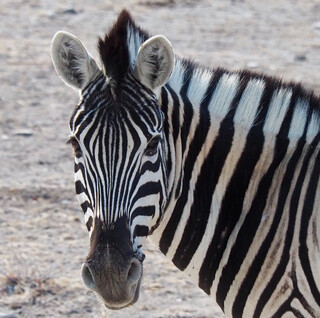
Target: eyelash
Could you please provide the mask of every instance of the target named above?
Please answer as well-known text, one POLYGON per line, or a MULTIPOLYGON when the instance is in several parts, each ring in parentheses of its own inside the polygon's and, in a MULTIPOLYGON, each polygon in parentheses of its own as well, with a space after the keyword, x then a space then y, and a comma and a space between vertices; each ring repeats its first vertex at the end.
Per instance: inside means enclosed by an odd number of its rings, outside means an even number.
POLYGON ((80 146, 76 138, 74 137, 70 137, 70 138, 67 143, 71 145, 74 151, 74 155, 78 158, 82 156, 82 151, 80 146))
POLYGON ((145 155, 150 157, 156 154, 157 150, 158 150, 158 146, 161 140, 161 138, 160 136, 156 136, 150 140, 145 151, 145 155))

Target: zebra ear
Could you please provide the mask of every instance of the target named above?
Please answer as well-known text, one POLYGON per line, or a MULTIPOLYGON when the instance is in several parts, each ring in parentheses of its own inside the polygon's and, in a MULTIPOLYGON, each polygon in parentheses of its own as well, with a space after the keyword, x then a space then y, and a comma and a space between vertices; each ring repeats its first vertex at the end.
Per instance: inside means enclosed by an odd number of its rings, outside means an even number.
POLYGON ((100 73, 100 70, 94 60, 87 51, 79 39, 70 33, 59 31, 61 32, 56 33, 52 40, 51 49, 51 55, 54 66, 58 74, 67 85, 77 89, 82 89, 100 73))
POLYGON ((174 53, 171 44, 164 36, 158 35, 151 38, 144 42, 139 49, 137 60, 135 68, 135 75, 140 82, 152 90, 156 90, 158 88, 162 86, 167 82, 170 77, 173 70, 174 64, 174 53))

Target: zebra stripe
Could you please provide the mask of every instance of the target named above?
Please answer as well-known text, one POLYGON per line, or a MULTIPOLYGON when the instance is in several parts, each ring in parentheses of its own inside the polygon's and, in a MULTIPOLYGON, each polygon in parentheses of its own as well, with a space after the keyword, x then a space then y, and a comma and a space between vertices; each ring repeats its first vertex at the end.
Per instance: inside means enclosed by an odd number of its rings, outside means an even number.
MULTIPOLYGON (((263 233, 263 227, 267 228, 266 219, 270 218, 264 209, 276 199, 276 194, 267 194, 277 187, 277 180, 284 180, 277 199, 291 197, 291 211, 304 196, 301 192, 302 177, 296 180, 303 160, 298 160, 302 152, 309 148, 312 136, 317 142, 312 148, 317 147, 320 139, 315 135, 319 129, 319 115, 315 116, 315 110, 309 115, 310 102, 295 95, 292 88, 284 86, 279 88, 279 84, 260 82, 267 85, 265 89, 261 89, 255 99, 256 103, 250 110, 251 113, 241 116, 241 102, 238 102, 237 109, 234 115, 234 123, 241 123, 241 118, 250 118, 245 123, 250 130, 241 137, 241 127, 231 135, 227 153, 221 160, 222 164, 217 170, 222 172, 216 178, 222 178, 212 183, 219 186, 210 191, 213 195, 211 206, 212 210, 220 211, 220 215, 230 207, 236 186, 229 186, 232 178, 235 185, 240 179, 242 168, 245 164, 249 177, 245 184, 241 180, 244 198, 242 204, 252 203, 251 207, 245 206, 240 217, 233 222, 237 225, 234 235, 227 240, 228 244, 223 248, 219 246, 221 237, 226 235, 223 226, 216 223, 222 223, 223 219, 218 220, 218 214, 211 214, 208 219, 209 226, 202 227, 203 235, 199 234, 201 227, 195 229, 192 217, 192 207, 193 195, 185 193, 185 204, 177 203, 170 219, 160 235, 160 249, 181 269, 194 279, 199 272, 199 285, 209 294, 217 295, 218 302, 222 308, 233 308, 229 315, 235 317, 240 313, 250 312, 251 308, 244 309, 249 297, 247 290, 253 290, 252 295, 257 295, 258 291, 254 289, 254 282, 258 287, 267 277, 259 277, 263 261, 272 257, 264 252, 270 250, 277 223, 281 218, 280 211, 285 208, 285 199, 278 207, 276 217, 270 225, 273 230, 258 240, 257 233, 263 233), (251 248, 258 251, 262 240, 265 240, 256 256, 246 252, 247 260, 237 259, 236 249, 243 248, 244 242, 236 239, 240 230, 244 233, 249 230, 256 229, 247 243, 247 252, 251 248), (230 265, 239 264, 235 272, 243 274, 243 268, 250 268, 248 274, 243 278, 230 275, 230 265), (237 298, 227 298, 228 290, 232 287, 239 290, 237 298), (191 228, 199 235, 199 241, 189 235, 191 228), (285 187, 286 183, 296 185, 292 187, 290 195, 285 187), (194 261, 188 260, 188 247, 193 249, 190 254, 194 261), (239 146, 238 150, 232 150, 232 144, 239 146), (283 140, 281 136, 286 136, 290 142, 283 140), (187 237, 183 246, 183 235, 187 237), (261 257, 260 266, 256 264, 261 257), (285 175, 283 169, 288 166, 285 175), (248 161, 251 165, 251 169, 248 168, 248 161), (267 197, 266 202, 260 200, 267 197), (254 219, 256 227, 251 223, 254 219), (182 214, 181 206, 185 207, 182 214), (256 148, 251 148, 255 142, 256 148), (239 153, 239 148, 245 150, 239 153), (220 207, 215 202, 220 202, 220 207), (249 289, 247 284, 252 284, 249 289), (234 285, 238 281, 239 286, 234 285)), ((214 113, 215 124, 207 135, 211 145, 212 158, 207 148, 202 164, 216 162, 216 168, 218 163, 213 154, 222 146, 216 138, 219 134, 218 127, 223 125, 217 121, 214 113)), ((204 173, 203 180, 197 162, 194 158, 192 163, 184 162, 185 167, 193 167, 192 172, 185 179, 190 180, 190 184, 202 184, 209 175, 204 173)), ((269 299, 276 286, 265 289, 262 299, 269 299)), ((228 101, 224 118, 230 117, 230 110, 235 107, 228 101)), ((273 275, 275 281, 284 273, 282 269, 282 273, 273 275)), ((262 312, 257 308, 254 316, 259 316, 262 312)), ((306 162, 318 162, 308 157, 306 162)), ((244 97, 239 99, 245 101, 247 94, 241 93, 244 97)), ((264 315, 271 312, 266 306, 264 315)), ((304 169, 301 175, 308 179, 304 169)), ((288 243, 282 248, 290 250, 288 243)), ((226 94, 234 101, 233 94, 226 94)), ((271 264, 265 264, 266 272, 271 264)), ((226 147, 226 136, 224 135, 224 147, 226 147)), ((225 72, 224 77, 231 76, 225 72)), ((320 305, 315 303, 313 309, 320 305)), ((213 105, 222 105, 216 102, 213 105)), ((163 109, 170 108, 166 105, 163 109)), ((240 193, 236 193, 238 199, 240 193)), ((276 271, 280 271, 279 265, 276 271)))

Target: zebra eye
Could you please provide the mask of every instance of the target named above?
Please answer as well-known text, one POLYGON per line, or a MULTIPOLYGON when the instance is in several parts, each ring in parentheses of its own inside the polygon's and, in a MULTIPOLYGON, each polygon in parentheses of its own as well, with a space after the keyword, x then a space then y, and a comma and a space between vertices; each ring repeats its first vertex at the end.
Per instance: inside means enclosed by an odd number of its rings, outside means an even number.
POLYGON ((73 148, 75 157, 79 158, 80 157, 82 156, 82 152, 79 144, 76 138, 75 137, 71 137, 67 143, 70 144, 71 144, 72 148, 73 148))
POLYGON ((152 138, 149 142, 145 151, 145 155, 148 156, 152 156, 156 154, 157 152, 159 143, 161 139, 160 136, 155 136, 157 137, 152 138))

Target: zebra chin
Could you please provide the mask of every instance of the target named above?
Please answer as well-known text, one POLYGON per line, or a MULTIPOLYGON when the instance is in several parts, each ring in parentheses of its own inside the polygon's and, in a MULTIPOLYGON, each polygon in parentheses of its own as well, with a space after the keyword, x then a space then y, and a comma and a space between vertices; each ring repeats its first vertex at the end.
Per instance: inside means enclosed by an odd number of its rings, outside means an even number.
POLYGON ((125 219, 119 219, 112 227, 108 229, 98 220, 95 225, 90 244, 90 250, 86 260, 82 266, 82 278, 85 285, 99 296, 107 308, 114 310, 120 309, 134 304, 138 299, 143 270, 143 263, 144 255, 133 252, 129 234, 129 230, 125 219))
MULTIPOLYGON (((130 302, 130 300, 132 297, 127 298, 125 301, 119 302, 112 302, 110 305, 107 300, 103 299, 104 304, 108 309, 113 310, 119 310, 126 307, 130 306, 137 302, 137 301, 139 298, 140 287, 141 279, 140 279, 137 285, 133 286, 135 287, 135 290, 133 294, 133 298, 130 302)), ((132 290, 133 292, 133 289, 132 290)))

